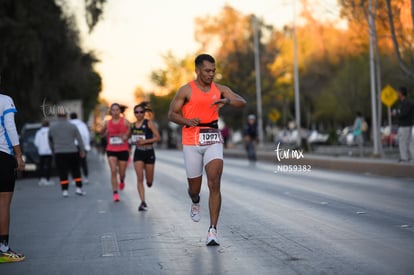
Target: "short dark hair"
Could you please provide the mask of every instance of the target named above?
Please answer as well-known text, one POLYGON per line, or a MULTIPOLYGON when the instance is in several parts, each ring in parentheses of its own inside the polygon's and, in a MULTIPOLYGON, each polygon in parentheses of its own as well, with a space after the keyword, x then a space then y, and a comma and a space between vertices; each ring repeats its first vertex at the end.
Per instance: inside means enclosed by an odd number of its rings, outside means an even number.
POLYGON ((399 92, 406 97, 408 93, 407 88, 404 86, 400 86, 398 89, 399 92))
POLYGON ((70 119, 74 119, 78 118, 77 113, 76 112, 72 112, 70 115, 70 119))
POLYGON ((215 60, 211 55, 207 54, 201 54, 197 56, 195 60, 195 66, 198 67, 202 65, 204 61, 207 61, 211 63, 215 64, 215 60))
POLYGON ((42 121, 42 126, 44 127, 48 127, 50 125, 49 120, 45 119, 42 121))

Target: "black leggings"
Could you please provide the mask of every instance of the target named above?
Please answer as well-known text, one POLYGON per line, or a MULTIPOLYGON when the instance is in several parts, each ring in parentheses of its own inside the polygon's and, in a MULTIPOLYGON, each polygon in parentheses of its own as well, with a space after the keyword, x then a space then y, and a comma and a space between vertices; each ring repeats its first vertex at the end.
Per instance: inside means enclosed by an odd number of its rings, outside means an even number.
POLYGON ((39 177, 41 178, 45 178, 48 180, 49 180, 51 175, 52 155, 40 155, 39 158, 39 177))
POLYGON ((87 156, 87 152, 85 152, 85 156, 80 158, 80 164, 81 170, 86 178, 87 176, 88 178, 88 171, 87 156))
POLYGON ((63 190, 68 188, 69 181, 68 180, 69 174, 70 172, 75 182, 77 187, 82 187, 82 182, 81 177, 80 166, 79 159, 80 161, 79 152, 73 153, 55 153, 55 160, 59 175, 61 184, 63 190))
POLYGON ((16 171, 17 166, 17 162, 14 156, 11 155, 0 151, 0 192, 12 192, 14 191, 16 176, 17 176, 16 171))

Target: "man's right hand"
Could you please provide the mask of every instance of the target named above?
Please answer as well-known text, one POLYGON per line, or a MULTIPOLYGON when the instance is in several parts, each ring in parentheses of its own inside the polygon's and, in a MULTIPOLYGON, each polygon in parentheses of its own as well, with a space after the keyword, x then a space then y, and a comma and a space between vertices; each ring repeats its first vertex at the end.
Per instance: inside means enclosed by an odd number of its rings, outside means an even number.
POLYGON ((189 127, 193 127, 198 125, 200 123, 200 119, 198 118, 195 118, 191 119, 186 119, 186 121, 185 125, 189 127))
POLYGON ((18 164, 17 169, 19 171, 24 171, 25 165, 24 160, 23 160, 21 155, 19 156, 17 156, 16 159, 18 164))

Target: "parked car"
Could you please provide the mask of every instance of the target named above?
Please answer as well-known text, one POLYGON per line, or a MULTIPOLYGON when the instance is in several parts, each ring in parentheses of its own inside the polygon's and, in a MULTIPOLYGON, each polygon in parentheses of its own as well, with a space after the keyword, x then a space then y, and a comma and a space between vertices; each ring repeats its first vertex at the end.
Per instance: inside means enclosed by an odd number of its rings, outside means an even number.
POLYGON ((328 140, 329 136, 328 134, 323 134, 319 132, 316 130, 311 130, 307 138, 307 142, 310 144, 326 144, 328 140))
POLYGON ((348 127, 344 127, 340 133, 339 136, 338 140, 339 144, 344 145, 350 146, 354 145, 353 127, 354 126, 346 126, 348 127))
POLYGON ((41 127, 41 123, 26 123, 22 128, 20 138, 20 142, 23 155, 23 158, 25 162, 25 166, 24 170, 23 175, 25 175, 29 173, 33 173, 37 171, 39 163, 39 156, 37 151, 37 147, 34 144, 34 138, 36 133, 41 127))
POLYGON ((284 129, 279 132, 277 137, 276 138, 276 143, 278 143, 288 145, 296 144, 298 139, 298 132, 295 130, 288 130, 284 129))

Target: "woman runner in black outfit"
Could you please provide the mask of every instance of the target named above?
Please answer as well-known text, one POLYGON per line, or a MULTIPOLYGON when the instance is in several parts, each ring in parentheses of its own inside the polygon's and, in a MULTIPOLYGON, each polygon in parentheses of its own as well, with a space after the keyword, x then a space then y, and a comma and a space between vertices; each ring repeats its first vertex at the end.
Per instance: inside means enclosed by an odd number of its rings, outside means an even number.
POLYGON ((135 170, 137 175, 137 188, 141 203, 137 211, 145 211, 148 207, 145 200, 145 190, 143 182, 144 180, 144 171, 145 173, 147 187, 152 187, 154 177, 155 155, 153 144, 160 140, 160 135, 158 130, 152 120, 144 118, 146 113, 151 113, 152 111, 149 107, 147 102, 144 102, 134 107, 134 112, 136 120, 131 126, 131 142, 135 147, 134 158, 133 158, 135 170))

